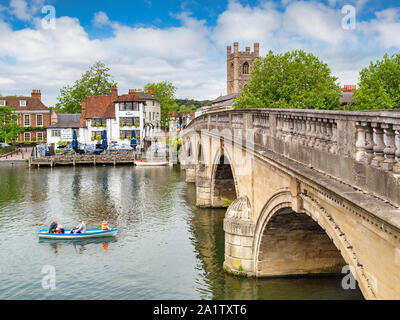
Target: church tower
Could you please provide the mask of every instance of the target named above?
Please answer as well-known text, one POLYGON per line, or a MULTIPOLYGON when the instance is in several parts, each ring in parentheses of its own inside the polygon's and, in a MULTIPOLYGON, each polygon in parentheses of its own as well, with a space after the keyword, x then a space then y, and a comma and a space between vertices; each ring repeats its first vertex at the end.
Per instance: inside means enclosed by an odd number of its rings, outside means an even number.
POLYGON ((243 89, 244 85, 250 81, 250 74, 254 63, 259 57, 259 43, 254 43, 254 52, 250 52, 250 47, 246 47, 246 52, 239 52, 238 47, 238 42, 234 42, 234 50, 232 54, 231 46, 227 46, 227 94, 239 93, 243 89))

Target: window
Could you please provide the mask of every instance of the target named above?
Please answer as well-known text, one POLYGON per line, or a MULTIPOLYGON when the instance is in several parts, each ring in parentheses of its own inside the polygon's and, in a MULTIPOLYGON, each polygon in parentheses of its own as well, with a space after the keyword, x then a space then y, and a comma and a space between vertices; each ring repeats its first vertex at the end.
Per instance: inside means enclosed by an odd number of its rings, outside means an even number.
POLYGON ((51 132, 52 137, 60 137, 61 135, 61 130, 55 129, 54 128, 51 132))
POLYGON ((102 137, 103 133, 103 131, 92 131, 92 137, 94 137, 98 136, 102 137))
MULTIPOLYGON (((132 130, 120 130, 120 139, 123 140, 128 138, 128 137, 132 138, 132 130)), ((135 138, 138 138, 140 135, 140 130, 134 130, 135 136, 135 138)))
POLYGON ((139 111, 139 104, 136 102, 122 102, 120 103, 119 104, 119 110, 122 111, 139 111))
POLYGON ((37 132, 37 141, 42 141, 43 139, 43 133, 41 132, 37 132))
POLYGON ((0 106, 6 106, 6 100, 0 100, 0 106))
POLYGON ((26 105, 26 100, 20 100, 20 106, 22 107, 26 107, 27 103, 26 105))
POLYGON ((29 115, 24 115, 24 125, 25 127, 29 127, 30 125, 30 115, 28 114, 29 115))
POLYGON ((36 126, 40 127, 43 126, 43 116, 41 115, 37 115, 37 120, 36 118, 37 122, 36 120, 36 126))
POLYGON ((24 141, 30 141, 31 139, 31 133, 29 132, 25 132, 24 135, 24 141))
POLYGON ((152 103, 153 107, 155 105, 155 101, 153 99, 152 103))
POLYGON ((140 124, 140 118, 138 117, 121 117, 120 120, 120 126, 135 126, 135 124, 140 124))
POLYGON ((249 66, 248 62, 245 62, 243 65, 243 74, 249 74, 249 66))
POLYGON ((96 119, 91 119, 91 126, 94 127, 103 126, 104 128, 107 124, 107 119, 103 118, 96 118, 98 119, 94 118, 96 119))

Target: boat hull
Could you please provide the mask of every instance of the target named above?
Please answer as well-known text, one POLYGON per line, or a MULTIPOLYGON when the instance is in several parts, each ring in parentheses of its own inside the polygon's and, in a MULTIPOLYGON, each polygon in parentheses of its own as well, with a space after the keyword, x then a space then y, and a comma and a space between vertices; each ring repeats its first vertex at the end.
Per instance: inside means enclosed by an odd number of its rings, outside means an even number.
POLYGON ((84 233, 72 234, 70 233, 71 229, 66 229, 64 234, 48 233, 48 230, 40 230, 38 234, 39 238, 44 239, 53 239, 64 240, 87 239, 104 237, 108 237, 115 236, 117 232, 117 228, 116 230, 115 228, 110 230, 104 231, 100 229, 89 229, 84 233))
POLYGON ((167 161, 134 161, 135 165, 138 166, 165 166, 169 165, 169 162, 167 161))

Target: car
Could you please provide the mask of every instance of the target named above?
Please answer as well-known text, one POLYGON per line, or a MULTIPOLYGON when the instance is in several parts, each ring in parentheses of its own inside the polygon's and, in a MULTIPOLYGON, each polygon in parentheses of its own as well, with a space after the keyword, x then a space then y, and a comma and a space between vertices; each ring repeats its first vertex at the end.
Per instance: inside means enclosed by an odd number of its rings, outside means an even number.
POLYGON ((0 147, 3 148, 11 146, 9 144, 4 142, 5 143, 1 142, 0 143, 0 147))

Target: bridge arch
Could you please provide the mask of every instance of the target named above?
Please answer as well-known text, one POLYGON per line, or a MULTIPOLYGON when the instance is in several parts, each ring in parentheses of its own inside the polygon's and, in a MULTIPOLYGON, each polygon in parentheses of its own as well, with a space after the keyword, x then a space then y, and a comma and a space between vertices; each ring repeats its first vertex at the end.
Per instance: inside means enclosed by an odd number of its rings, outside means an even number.
POLYGON ((343 266, 348 265, 352 267, 355 273, 355 277, 365 297, 374 298, 375 294, 370 285, 368 278, 363 271, 352 246, 346 239, 346 235, 341 232, 340 226, 336 225, 332 217, 318 203, 308 196, 302 197, 303 205, 303 212, 297 213, 292 209, 293 197, 289 191, 281 190, 272 196, 264 207, 256 223, 253 244, 253 252, 254 272, 256 276, 269 276, 310 274, 340 273, 343 266))
POLYGON ((211 205, 214 207, 221 207, 226 205, 226 201, 221 198, 228 199, 234 201, 238 196, 237 179, 235 173, 234 167, 232 163, 231 158, 228 151, 223 148, 219 148, 215 153, 211 172, 211 205))

